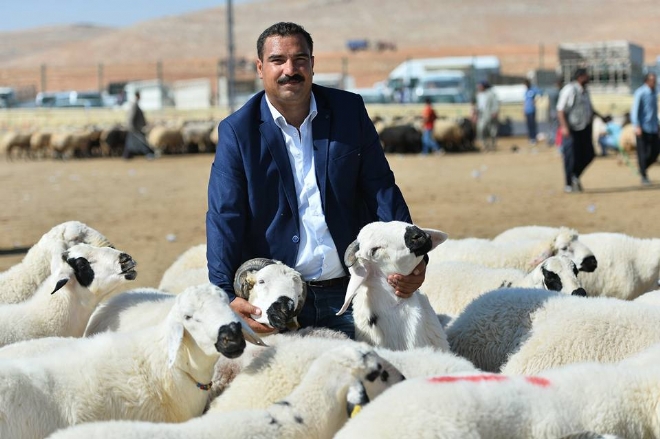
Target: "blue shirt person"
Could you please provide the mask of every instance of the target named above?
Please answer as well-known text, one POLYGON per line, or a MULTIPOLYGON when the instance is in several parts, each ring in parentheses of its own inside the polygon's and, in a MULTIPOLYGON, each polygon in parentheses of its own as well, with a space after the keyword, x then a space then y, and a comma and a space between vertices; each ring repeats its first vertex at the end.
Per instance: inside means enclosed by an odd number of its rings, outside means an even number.
POLYGON ((537 137, 536 107, 536 98, 541 95, 541 91, 532 85, 529 79, 525 79, 524 83, 527 89, 526 90, 524 98, 524 113, 527 127, 529 142, 535 145, 537 137))
POLYGON ((643 185, 649 185, 650 181, 647 174, 647 169, 657 160, 660 150, 660 142, 658 136, 658 113, 656 83, 656 75, 652 73, 645 74, 644 84, 635 91, 630 115, 637 139, 637 151, 639 171, 643 185))

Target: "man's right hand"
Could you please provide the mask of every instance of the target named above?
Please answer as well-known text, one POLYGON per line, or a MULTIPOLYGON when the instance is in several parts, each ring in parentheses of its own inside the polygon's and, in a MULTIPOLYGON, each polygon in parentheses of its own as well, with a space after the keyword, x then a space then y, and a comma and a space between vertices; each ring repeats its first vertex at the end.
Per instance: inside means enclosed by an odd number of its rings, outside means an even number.
POLYGON ((258 333, 272 333, 276 331, 275 329, 258 322, 253 319, 251 315, 261 316, 261 310, 242 298, 237 297, 230 303, 230 307, 249 325, 251 329, 258 333))
POLYGON ((565 137, 569 136, 570 132, 567 126, 561 126, 561 133, 563 137, 565 137))
POLYGON ((638 137, 642 135, 642 130, 640 126, 636 126, 634 127, 635 135, 638 136, 638 137))

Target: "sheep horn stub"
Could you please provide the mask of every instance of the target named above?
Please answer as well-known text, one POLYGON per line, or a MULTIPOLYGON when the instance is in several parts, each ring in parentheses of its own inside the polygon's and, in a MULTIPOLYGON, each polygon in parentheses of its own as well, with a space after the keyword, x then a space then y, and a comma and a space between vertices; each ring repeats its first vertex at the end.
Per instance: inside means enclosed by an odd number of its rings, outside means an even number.
POLYGON ((233 288, 234 286, 234 291, 237 296, 247 300, 249 297, 249 293, 253 285, 252 285, 247 276, 251 273, 257 272, 266 266, 275 264, 274 260, 266 258, 254 258, 243 263, 237 270, 235 274, 233 288))

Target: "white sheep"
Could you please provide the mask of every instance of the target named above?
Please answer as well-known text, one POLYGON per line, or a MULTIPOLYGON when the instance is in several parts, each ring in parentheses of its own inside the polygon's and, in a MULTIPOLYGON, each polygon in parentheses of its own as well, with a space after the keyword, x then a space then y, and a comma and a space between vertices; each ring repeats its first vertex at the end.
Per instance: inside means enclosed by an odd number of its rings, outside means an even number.
POLYGON ((245 347, 245 339, 242 331, 251 339, 259 339, 230 308, 226 294, 216 287, 201 286, 190 288, 179 295, 166 319, 157 326, 130 333, 104 333, 91 338, 69 339, 69 343, 60 343, 56 349, 29 358, 3 359, 0 365, 0 438, 24 438, 43 437, 58 429, 80 423, 114 419, 139 420, 158 422, 182 422, 201 414, 206 404, 214 365, 220 355, 236 357, 241 355, 245 347))
POLYGON ((206 254, 207 248, 207 244, 200 244, 190 248, 180 255, 164 273, 157 289, 177 294, 190 286, 206 283, 209 279, 206 254))
POLYGON ((32 246, 21 262, 13 266, 5 272, 0 273, 0 303, 16 303, 24 301, 34 293, 39 285, 50 275, 52 257, 61 253, 72 246, 79 243, 85 243, 99 247, 112 246, 108 240, 100 233, 92 228, 78 221, 68 221, 54 227, 42 236, 38 242, 32 246))
POLYGON ((340 346, 321 355, 310 367, 301 383, 286 398, 260 410, 235 411, 228 413, 208 413, 202 417, 179 424, 153 424, 142 422, 111 422, 87 424, 65 430, 52 436, 59 439, 70 438, 129 438, 133 439, 174 438, 209 438, 214 437, 247 439, 252 438, 320 439, 331 438, 346 422, 351 415, 360 411, 362 406, 391 386, 403 380, 403 376, 365 344, 340 346))
POLYGON ((415 347, 432 346, 442 350, 449 350, 445 333, 441 324, 427 297, 417 290, 409 299, 396 297, 394 288, 387 283, 388 275, 397 273, 408 275, 422 260, 424 255, 447 239, 447 235, 441 231, 421 228, 401 221, 391 222, 375 222, 365 225, 359 233, 356 240, 347 247, 344 259, 351 276, 347 289, 345 301, 338 315, 344 313, 352 303, 356 339, 375 345, 397 350, 411 349, 415 347))
MULTIPOLYGON (((237 296, 245 299, 262 310, 262 316, 251 316, 261 323, 279 330, 298 328, 296 317, 302 309, 306 296, 306 285, 297 271, 276 260, 261 258, 245 261, 236 271, 234 282, 234 291, 237 296)), ((150 288, 130 291, 116 296, 99 307, 92 316, 85 334, 87 336, 108 330, 119 331, 133 330, 150 325, 161 320, 168 311, 174 298, 172 294, 150 288)), ((209 284, 207 279, 204 283, 209 284)))
MULTIPOLYGON (((210 403, 209 412, 223 412, 248 409, 264 408, 284 397, 297 386, 313 361, 324 353, 339 346, 355 344, 359 342, 345 339, 331 339, 312 336, 308 337, 286 337, 282 335, 274 341, 272 336, 264 339, 271 345, 267 348, 260 348, 254 359, 244 367, 223 392, 210 403)), ((395 351, 379 347, 375 349, 380 356, 389 361, 407 377, 425 376, 429 374, 448 373, 462 371, 476 371, 475 367, 468 361, 448 352, 438 351, 431 347, 416 348, 406 351, 395 351)))
POLYGON ((431 437, 447 439, 487 439, 491 438, 524 439, 617 437, 626 438, 660 438, 660 416, 656 406, 660 396, 660 344, 654 346, 617 364, 587 363, 574 364, 546 371, 536 376, 511 376, 487 374, 470 375, 460 374, 419 378, 405 381, 389 389, 368 405, 338 432, 336 439, 372 438, 431 437), (596 433, 608 433, 601 437, 596 433))
MULTIPOLYGON (((592 233, 579 235, 579 240, 589 247, 594 253, 598 261, 598 270, 594 273, 581 273, 578 277, 589 294, 610 297, 614 297, 625 300, 632 300, 644 293, 658 288, 660 280, 660 239, 656 238, 642 239, 619 233, 592 233)), ((514 242, 533 239, 542 240, 555 233, 558 229, 552 227, 538 226, 523 226, 509 229, 497 236, 493 241, 504 242, 514 242)))
POLYGON ((548 257, 558 255, 567 257, 574 261, 580 271, 594 271, 598 265, 593 252, 579 239, 576 231, 568 228, 561 228, 554 233, 542 240, 521 240, 514 242, 502 242, 495 240, 472 238, 449 240, 429 254, 431 267, 435 263, 447 261, 460 261, 471 262, 494 268, 515 268, 528 272, 548 257))
POLYGON ((491 268, 468 262, 454 261, 441 262, 431 265, 427 270, 423 290, 436 312, 453 316, 459 315, 470 302, 485 292, 504 287, 512 287, 533 288, 553 290, 575 295, 586 296, 587 294, 580 284, 577 275, 578 271, 575 263, 568 258, 561 256, 552 256, 539 264, 534 270, 527 274, 521 270, 508 268, 491 268))
POLYGON ((528 374, 566 364, 584 361, 612 362, 620 360, 660 341, 660 308, 646 304, 601 297, 576 297, 550 291, 518 288, 496 290, 486 293, 469 304, 447 329, 447 336, 453 352, 466 358, 482 370, 512 374, 528 374))
POLYGON ((74 337, 81 337, 92 313, 99 302, 116 292, 119 287, 136 278, 135 261, 127 254, 109 247, 96 247, 86 244, 77 244, 60 254, 53 256, 51 275, 44 281, 32 297, 21 303, 0 305, 0 346, 24 340, 53 336, 74 337))

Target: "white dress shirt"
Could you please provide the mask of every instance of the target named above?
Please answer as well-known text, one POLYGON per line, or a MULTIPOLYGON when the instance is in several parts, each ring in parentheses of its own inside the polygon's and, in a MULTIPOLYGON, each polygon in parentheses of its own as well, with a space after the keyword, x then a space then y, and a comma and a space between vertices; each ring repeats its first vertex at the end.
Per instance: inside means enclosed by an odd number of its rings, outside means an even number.
POLYGON ((301 227, 298 254, 295 269, 300 272, 304 280, 326 280, 346 276, 339 257, 337 250, 326 223, 316 178, 313 148, 312 123, 317 114, 317 105, 312 92, 309 113, 301 125, 299 130, 295 127, 287 123, 285 119, 266 97, 267 103, 275 122, 282 132, 293 174, 297 196, 299 222, 301 227))

